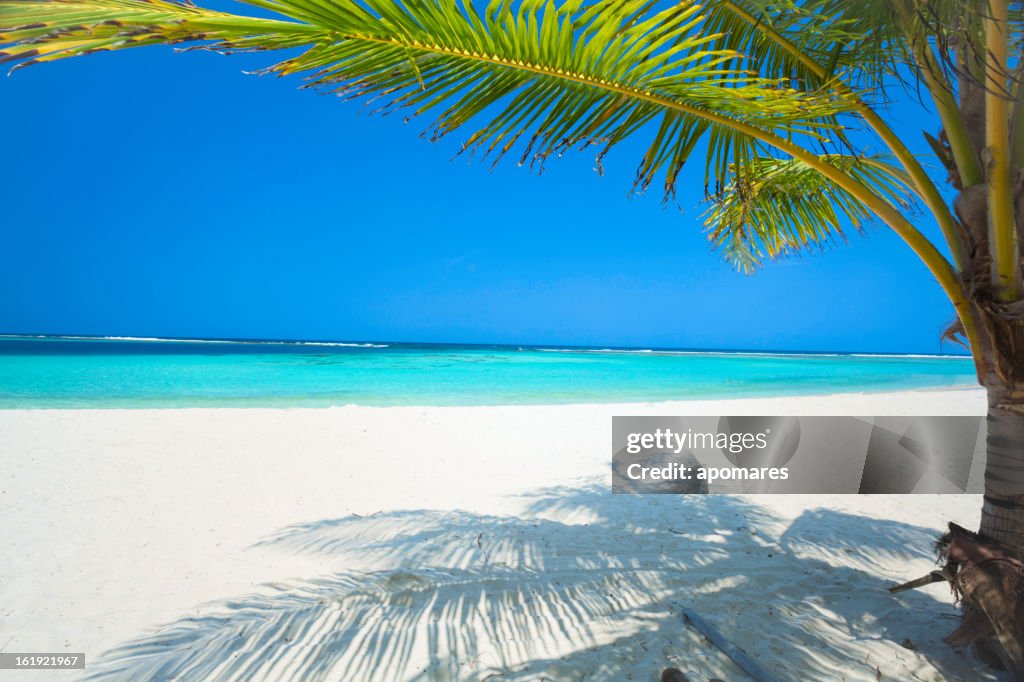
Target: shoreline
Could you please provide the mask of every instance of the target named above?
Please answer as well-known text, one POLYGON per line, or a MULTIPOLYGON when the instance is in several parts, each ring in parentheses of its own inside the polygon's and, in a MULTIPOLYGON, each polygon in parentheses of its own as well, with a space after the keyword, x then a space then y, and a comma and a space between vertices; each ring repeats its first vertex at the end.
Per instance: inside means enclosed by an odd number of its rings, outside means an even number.
MULTIPOLYGON (((681 409, 711 403, 718 405, 737 405, 786 401, 812 402, 817 401, 827 404, 838 401, 855 403, 864 398, 876 398, 884 402, 914 396, 952 393, 985 396, 985 389, 977 385, 954 385, 950 386, 928 386, 893 390, 865 391, 846 391, 820 394, 816 393, 734 397, 715 397, 646 401, 612 401, 541 403, 499 403, 442 405, 428 404, 377 405, 353 403, 329 405, 304 404, 284 405, 191 405, 157 406, 90 405, 50 407, 0 407, 0 412, 91 411, 129 411, 230 410, 275 410, 408 409, 452 410, 457 409, 489 409, 568 408, 621 409, 631 412, 638 408, 663 409, 681 409)), ((955 412, 950 415, 971 414, 976 412, 955 412)), ((913 411, 899 414, 927 414, 913 411)), ((822 414, 842 414, 837 411, 822 414)))

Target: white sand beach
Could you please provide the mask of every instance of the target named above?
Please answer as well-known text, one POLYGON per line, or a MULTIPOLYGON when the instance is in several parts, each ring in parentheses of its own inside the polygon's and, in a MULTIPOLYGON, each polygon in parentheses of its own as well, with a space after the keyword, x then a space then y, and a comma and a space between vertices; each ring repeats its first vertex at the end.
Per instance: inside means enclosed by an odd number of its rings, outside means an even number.
MULTIPOLYGON (((942 584, 893 596, 885 588, 925 573, 935 565, 929 546, 950 519, 970 527, 979 523, 980 496, 628 496, 609 493, 610 416, 617 414, 983 415, 986 399, 978 389, 819 397, 617 405, 427 408, 92 410, 0 410, 0 537, 0 649, 7 652, 37 651, 86 652, 88 678, 119 680, 656 680, 664 666, 678 666, 696 681, 750 679, 680 617, 681 606, 698 613, 782 680, 999 680, 941 642, 959 618, 947 588, 942 584)), ((70 679, 81 674, 22 671, 10 679, 70 679)))

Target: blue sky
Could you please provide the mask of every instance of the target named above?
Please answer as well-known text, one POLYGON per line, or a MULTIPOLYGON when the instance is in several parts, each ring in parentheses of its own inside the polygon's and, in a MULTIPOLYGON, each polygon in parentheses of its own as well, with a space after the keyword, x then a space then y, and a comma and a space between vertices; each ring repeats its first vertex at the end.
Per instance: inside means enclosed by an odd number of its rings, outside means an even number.
MULTIPOLYGON (((455 157, 461 133, 434 145, 419 137, 429 121, 367 115, 361 104, 297 90, 301 81, 242 74, 271 62, 271 55, 225 56, 147 48, 32 67, 0 81, 0 125, 5 132, 0 263, 0 331, 148 336, 281 338, 913 352, 953 352, 938 339, 954 313, 932 278, 897 237, 878 225, 825 253, 772 264, 751 278, 735 272, 710 250, 701 230, 703 162, 696 158, 680 183, 677 205, 664 205, 659 192, 630 197, 629 190, 643 140, 607 158, 603 177, 594 171, 593 155, 581 153, 550 161, 543 176, 506 162, 491 173, 489 165, 455 157)), ((892 116, 916 149, 925 150, 919 129, 937 125, 910 99, 895 105, 892 116)), ((934 235, 933 225, 922 215, 919 226, 934 235)))

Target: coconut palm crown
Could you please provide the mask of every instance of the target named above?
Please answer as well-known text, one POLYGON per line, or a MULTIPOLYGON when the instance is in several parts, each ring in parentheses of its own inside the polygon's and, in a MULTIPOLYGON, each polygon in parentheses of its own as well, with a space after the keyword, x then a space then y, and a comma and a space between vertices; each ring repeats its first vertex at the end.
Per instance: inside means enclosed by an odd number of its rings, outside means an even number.
POLYGON ((628 137, 641 137, 648 144, 635 174, 640 190, 656 183, 671 196, 682 168, 696 150, 705 157, 708 240, 735 266, 748 273, 772 258, 829 245, 847 227, 875 220, 896 232, 922 261, 953 304, 958 320, 947 334, 969 346, 990 399, 985 497, 981 532, 1024 557, 1024 287, 1021 270, 1024 211, 1024 62, 1024 8, 1007 0, 724 0, 661 2, 650 0, 492 0, 486 7, 462 0, 245 0, 251 17, 165 0, 0 0, 0 58, 15 68, 108 50, 167 44, 227 53, 286 50, 284 58, 266 67, 266 74, 304 74, 306 87, 373 101, 380 110, 433 115, 432 138, 466 128, 465 148, 495 161, 511 153, 522 163, 541 164, 552 154, 592 147, 598 159, 628 137), (905 87, 933 105, 941 130, 924 132, 947 177, 937 181, 884 120, 886 88, 905 87), (941 231, 941 243, 933 243, 913 223, 914 206, 930 212, 941 231), (939 189, 942 183, 952 185, 954 201, 939 189))

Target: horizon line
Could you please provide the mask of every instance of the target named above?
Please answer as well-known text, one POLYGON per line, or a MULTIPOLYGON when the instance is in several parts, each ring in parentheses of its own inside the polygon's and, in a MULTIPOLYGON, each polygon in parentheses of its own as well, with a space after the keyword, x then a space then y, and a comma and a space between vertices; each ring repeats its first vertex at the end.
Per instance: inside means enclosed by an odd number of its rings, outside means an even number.
POLYGON ((665 352, 704 354, 819 355, 834 355, 892 357, 924 357, 970 359, 972 355, 968 353, 935 353, 876 351, 768 349, 675 347, 671 346, 635 346, 608 344, 591 345, 546 343, 503 343, 372 340, 277 338, 145 336, 7 332, 0 332, 0 339, 37 339, 140 342, 217 343, 300 345, 316 345, 371 348, 383 348, 402 345, 525 348, 542 351, 590 351, 652 353, 665 352))

